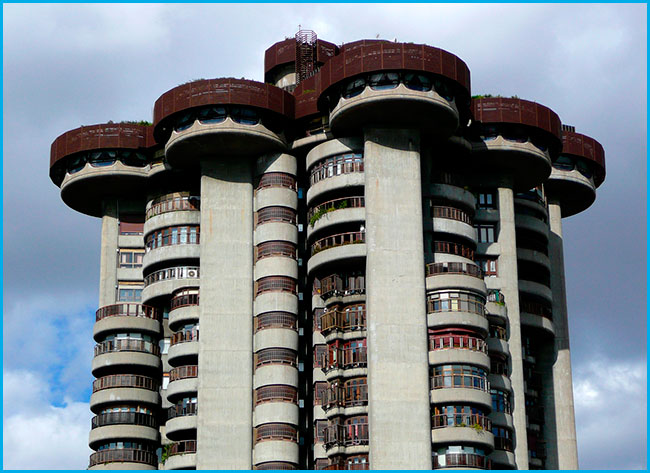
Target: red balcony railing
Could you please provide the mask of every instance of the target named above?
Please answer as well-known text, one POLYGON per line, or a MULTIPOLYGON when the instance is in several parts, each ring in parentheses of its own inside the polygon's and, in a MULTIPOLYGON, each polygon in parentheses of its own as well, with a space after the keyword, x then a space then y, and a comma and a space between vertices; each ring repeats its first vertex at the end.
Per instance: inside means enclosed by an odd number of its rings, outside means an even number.
POLYGON ((475 351, 479 351, 487 354, 488 351, 486 342, 478 337, 473 337, 466 335, 449 334, 439 335, 433 335, 429 336, 429 351, 451 349, 465 349, 475 351))
POLYGON ((93 453, 90 457, 89 467, 101 464, 115 462, 124 462, 141 463, 156 466, 158 465, 158 458, 155 452, 137 449, 127 448, 122 449, 109 449, 103 450, 93 453))
POLYGON ((190 342, 199 340, 199 329, 195 327, 195 328, 189 330, 185 330, 172 334, 170 342, 170 347, 179 343, 190 342))
POLYGON ((450 219, 458 221, 472 225, 472 218, 465 212, 459 209, 453 207, 441 206, 431 206, 431 216, 434 218, 441 218, 450 219))
POLYGON ((337 385, 335 386, 330 386, 322 395, 321 402, 322 408, 326 411, 334 407, 350 407, 363 406, 368 404, 368 385, 346 386, 337 385))
POLYGON ((256 189, 258 191, 265 188, 276 187, 282 187, 294 190, 297 190, 296 179, 293 175, 287 173, 277 172, 268 172, 270 173, 265 173, 260 176, 256 189))
POLYGON ((311 248, 311 255, 313 256, 319 252, 327 249, 350 244, 354 244, 365 243, 365 232, 348 232, 346 233, 338 234, 329 236, 316 241, 311 248))
POLYGON ((349 197, 336 199, 325 202, 309 209, 307 216, 307 219, 312 226, 320 217, 326 213, 347 208, 363 208, 365 205, 365 201, 364 197, 358 197, 349 197))
POLYGON ((351 276, 342 276, 335 274, 323 278, 319 280, 320 289, 318 289, 322 298, 327 299, 334 296, 344 296, 356 294, 361 294, 365 293, 365 277, 361 275, 351 276))
POLYGON ((199 293, 189 293, 187 294, 180 294, 173 297, 170 302, 170 311, 181 307, 190 306, 199 306, 199 293))
POLYGON ((196 453, 196 440, 185 440, 183 441, 175 442, 171 444, 169 455, 172 456, 181 454, 185 454, 196 453))
POLYGON ((257 331, 269 328, 278 328, 297 329, 297 319, 296 315, 288 312, 274 311, 272 312, 267 312, 257 315, 254 319, 254 323, 255 331, 257 331))
POLYGON ((298 442, 298 435, 297 430, 293 425, 278 423, 270 423, 261 425, 254 429, 254 442, 256 443, 269 440, 283 440, 295 442, 298 442))
POLYGON ((267 402, 282 402, 297 403, 298 397, 297 389, 295 387, 286 385, 268 385, 256 389, 254 393, 254 403, 257 405, 267 402))
POLYGON ((283 348, 268 348, 260 350, 255 354, 254 359, 255 366, 258 367, 269 364, 282 364, 297 367, 297 355, 295 351, 283 348))
POLYGON ((198 403, 180 403, 175 405, 168 408, 167 413, 167 420, 172 419, 177 417, 197 415, 198 411, 198 403))
POLYGON ((433 251, 436 253, 442 253, 458 255, 473 260, 474 258, 474 250, 469 247, 459 244, 450 242, 438 241, 433 242, 433 251))
POLYGON ((431 389, 461 388, 476 389, 483 391, 489 391, 489 383, 487 380, 487 376, 468 374, 450 374, 446 375, 436 375, 431 377, 431 389))
POLYGON ((96 312, 96 321, 99 321, 105 318, 115 316, 127 316, 148 318, 160 321, 161 319, 161 312, 156 308, 136 303, 120 303, 106 306, 99 308, 96 312))
POLYGON ((151 206, 146 211, 146 218, 147 220, 153 216, 172 211, 192 210, 199 211, 200 209, 200 196, 194 196, 173 194, 171 195, 163 196, 154 200, 151 206))
POLYGON ((283 256, 295 259, 297 254, 296 246, 292 243, 284 241, 269 241, 257 245, 255 249, 256 253, 256 261, 273 256, 283 256))

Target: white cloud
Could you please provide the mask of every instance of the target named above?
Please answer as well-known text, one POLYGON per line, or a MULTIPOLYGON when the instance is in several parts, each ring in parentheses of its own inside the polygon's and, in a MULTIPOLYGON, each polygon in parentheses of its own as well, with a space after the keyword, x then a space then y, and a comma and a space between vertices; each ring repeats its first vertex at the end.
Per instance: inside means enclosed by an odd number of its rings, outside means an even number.
POLYGON ((43 379, 31 371, 4 371, 3 378, 3 405, 4 409, 3 428, 3 469, 85 469, 88 464, 88 458, 93 451, 87 446, 91 415, 89 403, 66 401, 62 407, 52 406, 48 401, 49 386, 43 379))
POLYGON ((646 450, 647 434, 646 421, 647 417, 646 366, 645 360, 632 360, 618 361, 598 358, 577 366, 574 372, 574 399, 576 416, 579 462, 581 469, 645 469, 647 463, 646 450))

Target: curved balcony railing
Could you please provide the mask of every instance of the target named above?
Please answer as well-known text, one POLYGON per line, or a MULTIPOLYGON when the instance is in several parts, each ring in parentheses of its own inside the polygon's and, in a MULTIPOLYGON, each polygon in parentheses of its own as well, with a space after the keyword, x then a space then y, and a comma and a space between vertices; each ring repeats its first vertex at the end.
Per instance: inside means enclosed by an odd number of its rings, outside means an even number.
POLYGON ((319 280, 319 286, 316 291, 324 300, 334 296, 344 296, 356 294, 365 294, 365 276, 359 275, 341 276, 337 274, 333 274, 319 280))
POLYGON ((494 439, 494 446, 495 450, 502 450, 510 452, 513 452, 514 450, 513 446, 513 442, 511 438, 499 437, 495 436, 494 439))
POLYGON ((170 311, 181 307, 192 306, 199 306, 199 293, 191 293, 189 294, 180 294, 173 297, 170 302, 170 311))
POLYGON ((276 328, 297 329, 297 315, 287 312, 275 311, 258 314, 254 319, 254 330, 257 331, 270 328, 276 328))
POLYGON ((199 328, 195 328, 190 330, 185 330, 172 334, 170 341, 170 346, 172 346, 180 343, 198 341, 199 339, 199 328))
POLYGON ((295 244, 285 241, 269 241, 257 245, 255 249, 255 260, 258 261, 267 257, 276 256, 284 256, 295 260, 297 256, 297 250, 295 244))
POLYGON ((426 265, 426 276, 434 276, 440 274, 461 274, 475 277, 476 278, 482 279, 483 277, 482 271, 478 265, 459 262, 442 262, 438 263, 431 263, 426 265))
POLYGON ((275 222, 295 224, 297 220, 297 214, 295 210, 291 208, 279 206, 270 206, 258 210, 255 214, 255 225, 260 225, 266 223, 275 222))
POLYGON ((183 441, 175 442, 171 444, 169 451, 169 455, 172 456, 176 455, 185 454, 196 453, 196 440, 185 440, 183 441))
POLYGON ((254 443, 271 440, 283 440, 297 442, 298 440, 298 433, 296 428, 292 425, 279 423, 270 423, 261 425, 254 429, 254 443))
POLYGON ((155 452, 130 448, 124 448, 122 449, 109 449, 103 450, 93 453, 90 457, 90 467, 104 463, 117 462, 124 462, 141 463, 156 466, 158 465, 158 458, 155 452))
POLYGON ((473 221, 471 217, 465 212, 459 209, 453 207, 443 206, 431 206, 431 217, 436 218, 442 218, 454 220, 459 221, 465 223, 469 225, 473 225, 473 221))
POLYGON ((151 284, 160 281, 178 279, 195 279, 200 277, 199 267, 189 266, 178 267, 168 268, 156 271, 150 274, 144 278, 144 286, 146 287, 151 284))
POLYGON ((118 374, 114 375, 109 375, 96 379, 93 383, 93 393, 104 389, 117 388, 137 388, 155 391, 159 391, 159 382, 151 378, 142 375, 126 374, 118 374))
POLYGON ((258 367, 269 364, 282 364, 297 367, 297 355, 295 351, 283 348, 268 348, 258 351, 254 356, 254 362, 256 367, 258 367))
POLYGON ((347 462, 344 460, 336 461, 328 465, 323 468, 325 470, 369 470, 369 463, 366 455, 365 461, 356 463, 354 462, 347 462))
POLYGON ((194 403, 184 404, 180 403, 172 406, 167 409, 167 420, 172 419, 177 417, 197 415, 198 409, 198 404, 194 403))
POLYGON ((351 446, 368 445, 369 439, 369 434, 368 423, 358 423, 360 424, 340 425, 329 425, 325 428, 324 435, 324 445, 326 449, 328 449, 334 446, 342 446, 346 447, 351 446))
POLYGON ((190 226, 176 226, 159 229, 146 236, 145 241, 145 251, 149 252, 154 249, 170 246, 190 244, 200 244, 200 225, 192 225, 190 226))
POLYGON ((331 248, 351 244, 365 243, 365 232, 349 232, 345 233, 339 234, 329 236, 318 240, 312 244, 311 251, 312 256, 321 251, 331 248))
POLYGON ((312 227, 324 214, 337 210, 349 208, 361 208, 365 207, 365 201, 364 197, 358 196, 356 197, 349 197, 336 199, 325 202, 309 209, 307 216, 307 219, 312 227))
POLYGON ((200 209, 200 196, 196 196, 172 194, 159 197, 153 201, 152 205, 146 210, 145 219, 147 220, 154 216, 164 213, 175 211, 193 210, 198 212, 200 209))
POLYGON ((298 403, 298 393, 296 387, 285 385, 268 385, 256 389, 254 393, 254 403, 257 405, 268 402, 281 402, 298 403))
POLYGON ((269 462, 265 462, 258 464, 253 467, 254 470, 296 470, 298 469, 296 464, 288 462, 276 461, 269 462))
POLYGON ((323 394, 321 400, 322 408, 326 411, 334 407, 351 407, 364 406, 368 404, 368 385, 346 386, 342 386, 338 385, 329 387, 323 394))
POLYGON ((477 351, 488 354, 487 342, 477 337, 473 337, 466 335, 443 334, 445 335, 431 335, 429 338, 429 351, 433 351, 449 349, 464 349, 473 351, 477 351))
POLYGON ((491 432, 492 428, 491 420, 487 416, 480 414, 440 414, 432 416, 432 429, 436 429, 450 427, 470 427, 475 429, 478 431, 486 431, 491 432))
POLYGON ((364 305, 364 309, 344 310, 331 310, 320 316, 320 325, 322 333, 325 335, 331 331, 337 330, 346 332, 366 329, 366 311, 364 305))
POLYGON ((431 389, 461 388, 472 389, 476 389, 482 391, 489 391, 490 387, 487 376, 467 374, 451 374, 447 375, 436 375, 431 377, 431 389))
POLYGON ((524 312, 540 316, 548 319, 553 320, 552 314, 552 310, 548 307, 544 305, 537 302, 529 301, 525 300, 520 300, 520 312, 524 312))
POLYGON ((127 316, 148 318, 160 321, 161 319, 161 312, 156 308, 136 303, 120 303, 106 306, 99 308, 96 312, 96 321, 99 321, 105 318, 115 316, 127 316))
POLYGON ((158 426, 155 416, 139 412, 110 412, 108 413, 100 414, 92 418, 91 423, 91 430, 99 427, 111 425, 126 424, 150 427, 153 428, 157 428, 158 426))
POLYGON ((136 339, 120 339, 116 340, 113 340, 102 342, 96 345, 94 349, 94 355, 97 356, 105 353, 126 351, 127 352, 140 352, 147 353, 158 356, 160 355, 160 349, 158 345, 148 341, 136 339))
POLYGON ((171 382, 178 380, 190 378, 194 378, 198 377, 198 365, 185 365, 183 366, 175 367, 170 370, 170 374, 169 378, 171 382))
POLYGON ((255 295, 257 296, 266 292, 281 292, 293 294, 297 294, 297 283, 295 279, 285 276, 267 276, 255 281, 255 295))
POLYGON ((358 153, 348 153, 325 159, 312 168, 310 175, 310 185, 313 185, 322 180, 343 174, 356 173, 364 172, 364 163, 362 154, 358 153))
POLYGON ((491 462, 489 459, 482 455, 471 453, 449 453, 444 455, 433 455, 433 469, 453 467, 468 467, 484 469, 491 469, 491 462))
POLYGON ((473 260, 474 258, 474 250, 467 246, 451 242, 438 241, 434 241, 432 246, 433 252, 438 253, 443 253, 456 255, 464 257, 473 260))
POLYGON ((427 300, 427 313, 451 312, 458 311, 473 313, 481 316, 486 317, 483 299, 475 295, 461 292, 456 292, 452 293, 433 293, 427 300), (457 297, 437 298, 434 296, 439 296, 444 294, 457 294, 457 297))
POLYGON ((296 179, 293 175, 287 173, 279 172, 268 172, 270 173, 265 173, 260 176, 256 189, 258 191, 265 188, 276 187, 281 187, 290 189, 297 190, 297 186, 296 179))
POLYGON ((367 347, 357 347, 353 348, 340 348, 323 354, 321 364, 323 371, 327 372, 333 369, 348 369, 367 366, 367 347))

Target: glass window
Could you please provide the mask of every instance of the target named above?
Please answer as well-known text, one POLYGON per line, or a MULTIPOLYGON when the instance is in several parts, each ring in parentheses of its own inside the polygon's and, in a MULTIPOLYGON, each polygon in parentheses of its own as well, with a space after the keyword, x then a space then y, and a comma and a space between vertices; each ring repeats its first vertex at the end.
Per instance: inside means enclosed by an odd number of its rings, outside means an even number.
POLYGON ((570 171, 572 171, 575 167, 574 161, 570 158, 565 156, 561 156, 553 163, 553 167, 559 170, 570 171))
POLYGON ((220 107, 212 106, 203 108, 198 112, 198 118, 200 123, 207 124, 214 124, 224 122, 227 115, 225 107, 220 107))
POLYGON ((478 194, 477 205, 479 209, 492 209, 496 208, 496 197, 494 192, 485 192, 478 194))
POLYGON ((423 91, 430 91, 432 88, 432 83, 431 79, 427 76, 422 74, 410 73, 406 73, 404 76, 404 83, 406 87, 412 90, 423 91))
POLYGON ((478 241, 482 243, 486 242, 488 243, 495 242, 495 225, 478 225, 476 227, 478 235, 478 241))
POLYGON ((366 79, 362 77, 349 82, 347 86, 343 90, 343 94, 342 94, 344 98, 350 98, 358 95, 362 93, 366 85, 366 79))
POLYGON ((181 115, 176 121, 174 128, 175 131, 182 131, 187 129, 192 126, 195 120, 194 112, 190 112, 181 115))

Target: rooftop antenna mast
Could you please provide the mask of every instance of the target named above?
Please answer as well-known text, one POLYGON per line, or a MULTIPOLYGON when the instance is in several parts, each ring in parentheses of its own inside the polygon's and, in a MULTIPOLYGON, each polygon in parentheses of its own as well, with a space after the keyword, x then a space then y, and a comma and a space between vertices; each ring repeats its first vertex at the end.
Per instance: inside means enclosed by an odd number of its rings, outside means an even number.
POLYGON ((316 54, 317 36, 315 32, 311 30, 303 30, 299 24, 299 31, 295 34, 296 46, 296 58, 295 62, 296 74, 296 84, 312 76, 316 71, 316 54))

